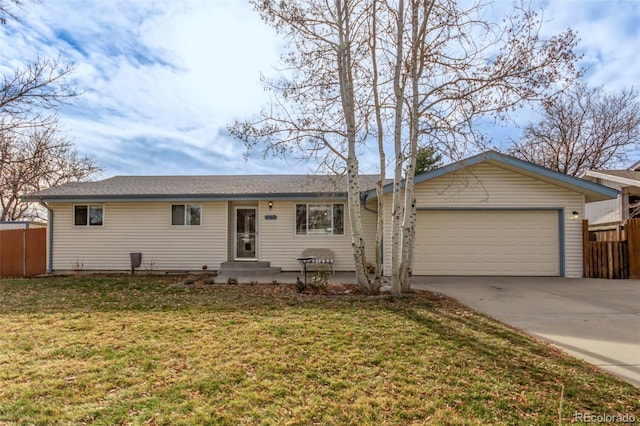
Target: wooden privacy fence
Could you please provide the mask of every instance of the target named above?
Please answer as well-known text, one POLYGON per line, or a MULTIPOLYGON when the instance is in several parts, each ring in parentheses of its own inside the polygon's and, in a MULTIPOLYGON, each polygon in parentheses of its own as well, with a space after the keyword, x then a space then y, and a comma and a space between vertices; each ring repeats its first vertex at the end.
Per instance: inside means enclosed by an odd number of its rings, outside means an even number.
POLYGON ((629 219, 625 225, 625 232, 626 240, 620 241, 589 241, 588 221, 583 220, 583 261, 584 277, 591 278, 622 279, 640 279, 640 219, 629 219))
POLYGON ((46 273, 46 228, 39 228, 35 229, 21 229, 0 231, 0 277, 21 277, 39 275, 46 273))

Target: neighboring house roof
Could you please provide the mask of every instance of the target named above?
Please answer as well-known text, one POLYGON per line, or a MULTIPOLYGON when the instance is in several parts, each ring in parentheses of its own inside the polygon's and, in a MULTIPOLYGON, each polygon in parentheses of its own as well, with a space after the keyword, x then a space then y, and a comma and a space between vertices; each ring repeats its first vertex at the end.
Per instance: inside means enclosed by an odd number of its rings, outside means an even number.
POLYGON ((630 166, 628 170, 633 171, 640 171, 640 161, 638 161, 631 166, 630 166))
POLYGON ((640 187, 640 171, 630 170, 589 170, 584 172, 582 176, 587 179, 603 179, 619 183, 624 186, 631 186, 640 187))
MULTIPOLYGON (((571 176, 494 151, 488 151, 471 157, 416 176, 414 180, 416 184, 434 179, 450 173, 459 172, 469 167, 485 162, 521 174, 584 194, 586 202, 597 201, 616 198, 619 193, 617 190, 583 179, 571 176)), ((387 184, 384 189, 385 193, 393 191, 392 184, 387 184)), ((375 190, 370 190, 366 196, 375 197, 375 190)))
MULTIPOLYGON (((328 175, 220 175, 218 176, 116 176, 102 181, 70 183, 36 192, 23 197, 24 201, 55 201, 60 202, 128 200, 167 200, 243 199, 278 198, 300 198, 306 196, 345 196, 347 192, 347 178, 328 175)), ((360 180, 361 190, 368 190, 375 187, 378 175, 361 175, 360 180)))

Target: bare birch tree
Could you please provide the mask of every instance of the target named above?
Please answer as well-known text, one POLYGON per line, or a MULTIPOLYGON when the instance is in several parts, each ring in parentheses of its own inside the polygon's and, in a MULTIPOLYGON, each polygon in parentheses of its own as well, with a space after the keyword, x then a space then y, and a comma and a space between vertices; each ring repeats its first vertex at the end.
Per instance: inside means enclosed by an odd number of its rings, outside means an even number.
POLYGON ((372 290, 377 290, 381 287, 383 270, 383 243, 385 215, 385 206, 384 187, 386 179, 386 172, 385 133, 385 129, 383 117, 383 103, 381 96, 377 55, 378 45, 378 16, 380 5, 380 1, 374 0, 371 7, 370 28, 370 32, 371 36, 369 45, 371 62, 371 77, 373 108, 375 120, 375 138, 377 142, 379 161, 379 178, 376 184, 377 213, 375 247, 375 260, 374 279, 372 285, 372 290))
MULTIPOLYGON (((375 137, 380 153, 380 169, 385 169, 385 143, 392 142, 395 164, 391 212, 392 219, 391 264, 392 293, 409 292, 417 213, 414 193, 415 159, 419 145, 430 145, 452 158, 478 140, 477 119, 489 116, 502 116, 525 101, 538 98, 561 87, 575 76, 574 34, 571 30, 547 40, 538 37, 542 20, 537 13, 520 5, 500 25, 483 19, 490 4, 476 3, 464 9, 454 0, 400 0, 394 2, 350 0, 302 0, 286 2, 255 0, 254 5, 265 21, 285 35, 290 51, 282 58, 287 66, 283 80, 266 82, 274 97, 274 104, 256 119, 231 125, 230 131, 252 148, 258 143, 266 143, 266 153, 297 153, 326 166, 345 169, 349 178, 349 194, 354 253, 358 280, 362 289, 372 288, 364 272, 364 252, 357 180, 358 169, 357 146, 375 137)), ((384 214, 384 204, 378 204, 379 215, 384 214)), ((379 184, 378 198, 384 197, 379 184)))
POLYGON ((399 0, 389 8, 389 20, 395 21, 394 31, 390 31, 387 39, 390 44, 385 50, 397 52, 389 62, 388 73, 393 75, 395 118, 394 145, 396 154, 393 211, 392 255, 399 257, 392 265, 392 294, 409 291, 417 214, 414 193, 415 157, 419 145, 431 145, 453 158, 481 139, 475 125, 480 118, 504 116, 512 109, 526 101, 540 98, 563 87, 579 74, 574 67, 577 57, 573 52, 575 37, 571 30, 544 41, 539 35, 542 20, 539 14, 519 3, 501 24, 490 23, 483 18, 489 4, 475 3, 464 9, 458 2, 451 0, 407 0, 407 10, 403 11, 403 2, 399 0), (398 178, 404 165, 407 169, 400 184, 398 178))
POLYGON ((603 87, 589 88, 584 82, 579 82, 568 90, 542 103, 543 115, 540 121, 526 126, 521 139, 512 141, 508 149, 509 153, 519 158, 574 176, 588 169, 598 169, 620 165, 626 161, 628 152, 640 148, 640 103, 637 89, 624 89, 618 92, 608 92, 603 87))
POLYGON ((368 2, 363 0, 341 0, 323 1, 305 0, 284 2, 267 0, 254 0, 253 4, 263 20, 271 25, 285 37, 290 51, 281 57, 285 66, 283 78, 275 81, 264 79, 266 88, 273 94, 273 105, 253 120, 234 123, 229 129, 230 133, 246 143, 248 149, 259 143, 265 143, 265 155, 286 153, 316 160, 326 169, 346 174, 348 182, 348 210, 357 280, 362 291, 371 291, 371 286, 367 274, 361 208, 357 146, 365 140, 368 134, 368 113, 362 100, 370 97, 365 80, 365 70, 359 64, 367 61, 368 39, 363 31, 369 17, 368 2))

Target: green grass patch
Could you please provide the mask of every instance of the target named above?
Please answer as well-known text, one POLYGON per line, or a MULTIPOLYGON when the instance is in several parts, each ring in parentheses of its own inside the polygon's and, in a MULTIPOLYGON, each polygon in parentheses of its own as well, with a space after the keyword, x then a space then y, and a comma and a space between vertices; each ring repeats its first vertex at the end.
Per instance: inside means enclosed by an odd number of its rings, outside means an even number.
POLYGON ((0 424, 342 424, 446 424, 457 425, 570 423, 575 413, 640 416, 640 390, 559 351, 447 299, 439 299, 426 292, 400 298, 359 296, 307 296, 296 294, 294 286, 270 285, 222 285, 175 287, 178 277, 54 277, 43 279, 0 280, 0 424))

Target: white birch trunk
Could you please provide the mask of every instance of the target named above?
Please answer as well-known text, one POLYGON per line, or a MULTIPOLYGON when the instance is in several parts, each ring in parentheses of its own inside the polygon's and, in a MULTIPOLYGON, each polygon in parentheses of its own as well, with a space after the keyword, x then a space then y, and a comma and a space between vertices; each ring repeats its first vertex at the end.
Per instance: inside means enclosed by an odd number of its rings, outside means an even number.
POLYGON ((348 160, 347 169, 347 175, 349 183, 348 199, 350 223, 352 232, 352 248, 356 272, 356 276, 360 291, 367 292, 371 291, 370 283, 367 275, 365 249, 361 216, 361 210, 360 193, 358 173, 358 160, 354 157, 348 160))
POLYGON ((338 72, 341 101, 345 120, 348 148, 347 167, 349 215, 352 234, 352 246, 357 280, 360 290, 366 292, 370 292, 370 285, 366 269, 366 262, 361 213, 359 178, 359 168, 356 149, 356 132, 355 105, 353 81, 350 36, 350 12, 347 1, 335 0, 338 22, 338 31, 339 41, 336 47, 338 72))
POLYGON ((401 289, 403 293, 408 293, 410 289, 414 254, 415 228, 417 216, 416 209, 416 202, 414 193, 415 181, 416 159, 419 134, 419 101, 420 91, 419 82, 421 67, 420 59, 424 50, 421 34, 425 33, 420 29, 419 14, 419 4, 411 3, 411 42, 412 48, 410 58, 409 70, 411 85, 411 90, 409 112, 410 125, 409 132, 408 157, 409 161, 406 170, 405 182, 404 213, 402 229, 403 238, 402 247, 402 258, 400 274, 401 289))
POLYGON ((384 223, 385 215, 385 206, 383 189, 386 176, 386 157, 384 147, 384 130, 382 118, 382 106, 380 101, 379 90, 377 55, 377 23, 378 17, 377 12, 378 0, 374 0, 372 16, 372 32, 370 50, 371 48, 373 94, 378 146, 380 175, 376 186, 377 206, 377 214, 375 249, 375 275, 372 284, 372 290, 376 291, 380 288, 383 270, 383 260, 382 256, 383 250, 384 223))
POLYGON ((401 228, 403 213, 403 205, 401 199, 401 190, 403 158, 402 145, 402 116, 404 93, 401 77, 402 69, 404 21, 404 0, 399 0, 398 5, 397 14, 396 53, 393 82, 395 103, 394 120, 394 139, 395 161, 392 207, 392 240, 391 244, 392 268, 392 278, 391 293, 395 295, 399 295, 402 289, 400 272, 401 272, 402 238, 401 228))

